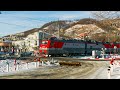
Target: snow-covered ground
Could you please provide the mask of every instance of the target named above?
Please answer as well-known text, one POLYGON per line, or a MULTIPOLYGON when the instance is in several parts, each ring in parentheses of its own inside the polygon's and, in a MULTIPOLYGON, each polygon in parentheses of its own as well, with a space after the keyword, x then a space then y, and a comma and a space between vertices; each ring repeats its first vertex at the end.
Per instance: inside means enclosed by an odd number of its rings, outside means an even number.
MULTIPOLYGON (((16 64, 18 65, 13 65, 15 64, 15 60, 11 60, 10 59, 6 60, 0 60, 0 76, 3 76, 7 74, 7 75, 10 74, 8 75, 12 74, 22 71, 26 71, 30 70, 28 71, 33 70, 39 68, 44 68, 50 66, 50 67, 53 66, 57 66, 56 64, 52 64, 49 62, 41 62, 43 63, 35 62, 31 62, 27 63, 22 60, 16 60, 16 64), (9 64, 9 69, 8 66, 8 62, 9 64)), ((94 65, 93 69, 94 68, 92 71, 94 72, 92 72, 87 75, 87 74, 81 77, 77 77, 79 78, 92 79, 108 79, 108 67, 110 63, 110 61, 86 61, 89 62, 94 65)), ((110 76, 110 79, 120 79, 120 61, 118 60, 116 60, 114 64, 114 67, 112 72, 110 76)), ((80 58, 82 57, 78 57, 76 58, 80 58)), ((88 56, 85 57, 89 58, 88 56)))
MULTIPOLYGON (((112 55, 106 54, 103 56, 105 57, 97 58, 102 60, 107 59, 111 59, 115 58, 120 59, 120 55, 116 55, 110 54, 112 55)), ((71 58, 75 58, 86 59, 97 59, 91 56, 74 56, 71 58)))
POLYGON ((111 79, 120 79, 120 67, 116 67, 118 68, 115 68, 111 74, 111 79))
POLYGON ((113 65, 111 65, 110 72, 110 79, 120 79, 120 61, 119 60, 115 60, 113 63, 113 65))
POLYGON ((92 58, 92 56, 74 56, 71 58, 76 58, 85 59, 92 58))
POLYGON ((0 60, 0 76, 3 75, 10 74, 21 71, 25 71, 35 69, 40 67, 38 66, 53 66, 58 65, 58 63, 54 64, 52 64, 48 61, 49 62, 42 62, 44 61, 40 62, 30 62, 28 63, 21 60, 15 60, 17 61, 10 59, 12 60, 9 59, 5 59, 7 60, 0 60))
MULTIPOLYGON (((83 78, 90 79, 108 79, 109 78, 108 75, 108 68, 110 61, 107 61, 107 64, 100 67, 93 73, 90 73, 92 74, 85 77, 83 78)), ((110 79, 120 79, 120 60, 115 60, 113 64, 115 65, 113 65, 113 69, 114 70, 110 69, 110 79)), ((92 56, 76 56, 72 58, 77 58, 84 59, 91 58, 92 60, 92 56)), ((116 55, 118 56, 112 56, 111 60, 113 58, 120 58, 120 55, 116 55)), ((98 62, 100 62, 99 60, 98 62)), ((105 63, 106 63, 106 62, 105 61, 105 63)))

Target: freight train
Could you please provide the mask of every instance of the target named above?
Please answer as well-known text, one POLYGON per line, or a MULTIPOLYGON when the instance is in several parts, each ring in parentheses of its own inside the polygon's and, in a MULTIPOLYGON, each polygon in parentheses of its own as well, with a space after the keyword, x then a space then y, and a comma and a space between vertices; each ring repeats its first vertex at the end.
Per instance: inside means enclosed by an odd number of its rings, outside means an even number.
POLYGON ((56 37, 51 37, 51 38, 46 40, 42 40, 42 41, 39 48, 40 54, 43 54, 47 56, 68 56, 83 55, 92 55, 92 51, 94 50, 98 50, 99 51, 103 49, 104 51, 105 49, 105 53, 108 54, 119 53, 120 51, 120 43, 114 43, 104 42, 100 42, 89 40, 86 41, 84 40, 68 39, 70 40, 63 39, 59 39, 56 37))

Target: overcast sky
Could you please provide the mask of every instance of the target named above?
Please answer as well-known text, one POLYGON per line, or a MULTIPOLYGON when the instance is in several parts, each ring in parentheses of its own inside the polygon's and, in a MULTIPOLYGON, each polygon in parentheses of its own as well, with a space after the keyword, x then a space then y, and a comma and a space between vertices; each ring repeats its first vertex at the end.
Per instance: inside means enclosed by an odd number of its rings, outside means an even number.
POLYGON ((70 20, 79 19, 92 17, 89 15, 91 15, 89 11, 2 11, 1 10, 2 14, 0 14, 0 36, 8 35, 9 34, 13 34, 28 30, 35 28, 41 27, 44 24, 50 21, 56 20, 60 19, 58 20, 70 20))

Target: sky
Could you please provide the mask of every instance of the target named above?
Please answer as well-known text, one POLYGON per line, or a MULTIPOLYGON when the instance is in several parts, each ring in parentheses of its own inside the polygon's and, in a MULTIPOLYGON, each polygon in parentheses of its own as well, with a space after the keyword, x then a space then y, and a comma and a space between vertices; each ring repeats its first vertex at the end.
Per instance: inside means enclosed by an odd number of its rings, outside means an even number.
POLYGON ((13 34, 29 30, 34 28, 38 28, 45 24, 46 23, 51 22, 49 21, 65 20, 73 20, 78 19, 87 18, 91 17, 90 11, 1 11, 2 14, 0 14, 0 37, 11 34, 13 34))

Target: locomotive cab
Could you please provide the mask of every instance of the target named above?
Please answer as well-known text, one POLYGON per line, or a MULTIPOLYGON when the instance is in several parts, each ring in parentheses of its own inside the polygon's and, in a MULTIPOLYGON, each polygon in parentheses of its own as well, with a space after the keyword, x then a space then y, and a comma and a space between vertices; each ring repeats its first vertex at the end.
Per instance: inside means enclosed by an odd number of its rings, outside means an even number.
POLYGON ((43 40, 40 45, 40 53, 41 55, 45 55, 46 57, 47 54, 49 41, 47 40, 43 40))
POLYGON ((52 51, 52 48, 54 48, 54 40, 58 40, 57 39, 56 37, 52 37, 47 40, 42 40, 41 44, 40 45, 40 53, 41 55, 45 55, 46 57, 50 56, 50 52, 52 51))

